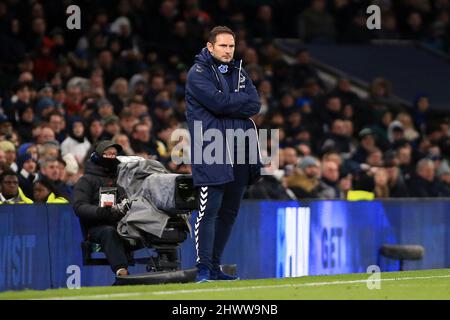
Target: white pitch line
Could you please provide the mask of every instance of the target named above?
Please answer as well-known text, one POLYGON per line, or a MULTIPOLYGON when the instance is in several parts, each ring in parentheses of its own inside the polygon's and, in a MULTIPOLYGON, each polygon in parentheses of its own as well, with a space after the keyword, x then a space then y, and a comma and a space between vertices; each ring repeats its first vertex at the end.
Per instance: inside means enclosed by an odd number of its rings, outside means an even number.
POLYGON ((163 295, 201 293, 216 292, 239 291, 247 290, 264 289, 295 287, 304 287, 321 286, 336 285, 360 283, 375 282, 394 281, 417 280, 429 279, 450 278, 450 273, 449 275, 435 276, 412 277, 394 278, 382 278, 378 280, 372 279, 339 281, 319 282, 296 284, 273 285, 263 286, 248 286, 244 287, 222 288, 199 289, 181 290, 166 291, 148 292, 144 291, 140 292, 125 293, 107 294, 90 295, 66 297, 61 297, 43 298, 37 300, 75 300, 82 299, 80 300, 96 299, 119 298, 130 297, 144 295, 154 295, 158 296, 163 295))
POLYGON ((443 278, 450 278, 450 275, 445 275, 443 276, 414 277, 396 278, 391 278, 376 280, 354 280, 340 281, 322 282, 295 284, 276 285, 260 286, 237 287, 235 288, 220 288, 202 289, 198 289, 171 291, 162 291, 154 292, 151 294, 158 295, 167 295, 180 293, 213 292, 243 290, 264 289, 292 287, 304 287, 315 286, 332 285, 336 285, 358 283, 362 283, 384 281, 414 280, 420 279, 443 278))

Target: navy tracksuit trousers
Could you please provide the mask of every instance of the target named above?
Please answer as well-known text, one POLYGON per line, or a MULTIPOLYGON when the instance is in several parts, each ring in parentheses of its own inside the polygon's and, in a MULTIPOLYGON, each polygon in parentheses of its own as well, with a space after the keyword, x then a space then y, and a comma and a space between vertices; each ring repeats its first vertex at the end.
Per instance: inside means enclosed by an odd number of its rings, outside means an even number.
POLYGON ((249 178, 249 165, 245 164, 235 164, 233 168, 235 180, 226 184, 214 186, 203 186, 199 187, 199 211, 195 226, 195 234, 197 258, 197 267, 202 264, 211 270, 220 267, 222 254, 229 237, 239 210, 240 204, 244 194, 249 178))

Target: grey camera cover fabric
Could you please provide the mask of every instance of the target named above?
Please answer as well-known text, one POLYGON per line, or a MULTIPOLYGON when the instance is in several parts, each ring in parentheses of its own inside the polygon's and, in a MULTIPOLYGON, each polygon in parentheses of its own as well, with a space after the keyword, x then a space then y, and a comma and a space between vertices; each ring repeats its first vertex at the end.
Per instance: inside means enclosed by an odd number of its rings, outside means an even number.
POLYGON ((175 210, 175 178, 179 175, 169 173, 161 163, 156 160, 142 160, 126 162, 119 165, 119 171, 117 184, 125 189, 128 199, 132 202, 131 208, 123 219, 119 222, 117 230, 122 237, 134 239, 142 238, 142 234, 149 233, 161 237, 168 220, 169 220, 169 213, 176 213, 180 214, 185 213, 183 217, 189 230, 191 230, 188 220, 188 212, 175 210))

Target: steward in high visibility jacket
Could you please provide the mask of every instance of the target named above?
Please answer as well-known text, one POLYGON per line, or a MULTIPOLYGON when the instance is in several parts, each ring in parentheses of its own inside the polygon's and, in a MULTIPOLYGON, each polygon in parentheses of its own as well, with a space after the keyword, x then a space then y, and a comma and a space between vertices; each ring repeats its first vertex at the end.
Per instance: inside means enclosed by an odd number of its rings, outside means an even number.
POLYGON ((349 190, 347 194, 347 200, 350 201, 370 201, 375 199, 375 194, 372 192, 361 190, 349 190))
POLYGON ((65 204, 70 203, 67 199, 59 195, 57 189, 51 180, 44 176, 40 176, 38 180, 33 184, 33 196, 35 201, 39 203, 65 204))
POLYGON ((33 202, 31 199, 27 198, 19 186, 18 178, 17 174, 13 171, 8 170, 4 172, 0 175, 0 186, 2 191, 0 194, 0 204, 32 204, 33 202))
POLYGON ((58 197, 52 192, 51 192, 48 197, 46 203, 55 204, 68 204, 69 202, 68 200, 63 197, 58 197))

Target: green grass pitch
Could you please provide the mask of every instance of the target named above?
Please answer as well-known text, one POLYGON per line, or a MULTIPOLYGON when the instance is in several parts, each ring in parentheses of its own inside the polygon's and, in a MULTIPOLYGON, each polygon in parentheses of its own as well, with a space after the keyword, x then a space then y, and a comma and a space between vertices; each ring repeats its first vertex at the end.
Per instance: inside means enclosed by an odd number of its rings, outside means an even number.
POLYGON ((373 278, 368 280, 370 274, 354 274, 323 276, 309 276, 292 278, 272 279, 240 280, 242 281, 200 283, 135 286, 87 287, 73 290, 65 289, 57 289, 41 291, 35 291, 29 290, 4 292, 0 293, 0 299, 79 299, 83 300, 104 299, 139 299, 168 300, 228 300, 259 300, 270 299, 276 300, 299 299, 387 299, 391 300, 402 299, 450 299, 450 269, 436 269, 432 270, 393 272, 380 273, 379 281, 373 278))

